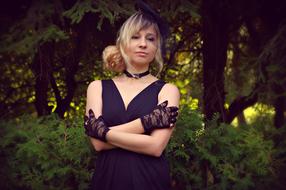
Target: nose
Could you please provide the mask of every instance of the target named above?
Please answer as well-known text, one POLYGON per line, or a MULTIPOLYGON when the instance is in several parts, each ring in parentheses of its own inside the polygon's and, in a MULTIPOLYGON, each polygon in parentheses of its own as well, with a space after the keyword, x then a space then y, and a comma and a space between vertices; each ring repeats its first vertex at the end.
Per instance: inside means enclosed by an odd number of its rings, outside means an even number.
POLYGON ((147 45, 146 40, 145 38, 142 38, 139 43, 139 47, 142 48, 146 48, 147 45))

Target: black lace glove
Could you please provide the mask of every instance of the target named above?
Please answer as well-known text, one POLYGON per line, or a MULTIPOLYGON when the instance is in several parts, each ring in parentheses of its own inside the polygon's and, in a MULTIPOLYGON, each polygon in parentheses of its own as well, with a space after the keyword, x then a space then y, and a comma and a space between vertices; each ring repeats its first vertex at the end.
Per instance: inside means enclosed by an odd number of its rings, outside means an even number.
POLYGON ((140 118, 145 131, 146 132, 150 132, 154 129, 159 129, 172 127, 175 124, 177 115, 178 115, 178 107, 173 106, 169 107, 167 107, 168 101, 165 101, 157 106, 151 113, 144 116, 140 118))
POLYGON ((104 121, 102 116, 100 116, 96 119, 94 112, 90 109, 89 112, 89 116, 84 115, 84 126, 86 135, 103 141, 106 142, 106 135, 109 130, 110 130, 106 125, 104 121))

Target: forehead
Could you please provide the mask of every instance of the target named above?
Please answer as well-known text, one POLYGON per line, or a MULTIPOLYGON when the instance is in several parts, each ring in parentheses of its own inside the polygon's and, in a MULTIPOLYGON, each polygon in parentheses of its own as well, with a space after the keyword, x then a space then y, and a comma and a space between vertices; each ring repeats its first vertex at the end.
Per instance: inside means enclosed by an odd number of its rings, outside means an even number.
POLYGON ((136 33, 142 34, 146 34, 157 35, 157 33, 154 26, 152 25, 150 26, 144 27, 138 30, 139 31, 133 31, 136 33))

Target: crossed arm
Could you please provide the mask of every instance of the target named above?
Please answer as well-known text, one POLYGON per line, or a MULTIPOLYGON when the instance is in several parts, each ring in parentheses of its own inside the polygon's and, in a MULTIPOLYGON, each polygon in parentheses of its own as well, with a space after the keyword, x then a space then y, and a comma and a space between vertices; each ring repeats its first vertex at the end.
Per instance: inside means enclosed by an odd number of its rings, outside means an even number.
MULTIPOLYGON (((109 132, 106 134, 107 143, 101 141, 94 138, 90 138, 92 143, 94 147, 97 151, 105 150, 119 147, 128 150, 136 152, 150 155, 155 156, 160 156, 165 148, 169 140, 173 130, 173 128, 159 129, 152 131, 151 135, 141 134, 145 131, 139 118, 130 122, 116 126, 111 127, 109 132)), ((101 116, 102 104, 101 91, 102 93, 101 81, 94 81, 88 86, 87 94, 86 115, 89 109, 91 109, 94 111, 96 117, 101 116)), ((177 106, 178 108, 180 95, 177 87, 171 84, 165 84, 159 94, 158 98, 158 102, 160 103, 168 99, 168 106, 177 106)))

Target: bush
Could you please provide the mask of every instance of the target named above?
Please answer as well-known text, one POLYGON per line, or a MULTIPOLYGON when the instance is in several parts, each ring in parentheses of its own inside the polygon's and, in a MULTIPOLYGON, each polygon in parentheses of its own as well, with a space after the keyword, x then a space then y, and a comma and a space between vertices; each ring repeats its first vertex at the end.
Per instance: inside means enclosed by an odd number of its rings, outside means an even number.
POLYGON ((242 126, 236 127, 226 124, 220 124, 218 127, 215 119, 207 124, 207 128, 204 126, 202 117, 199 112, 184 107, 181 112, 179 120, 175 131, 167 150, 167 154, 170 160, 175 189, 203 189, 204 180, 208 179, 208 189, 246 189, 253 188, 270 173, 270 168, 272 141, 263 139, 263 134, 254 127, 250 126, 242 126))
POLYGON ((271 173, 268 177, 263 179, 261 183, 257 185, 257 189, 262 190, 274 189, 276 190, 285 189, 286 183, 286 137, 285 139, 286 133, 286 125, 285 123, 283 127, 276 129, 278 128, 273 127, 273 117, 264 113, 262 113, 259 118, 256 119, 252 124, 256 129, 263 133, 265 139, 273 141, 274 146, 273 147, 271 158, 271 173))
POLYGON ((91 150, 83 131, 82 122, 80 119, 75 120, 69 128, 66 123, 55 116, 55 115, 49 116, 37 119, 30 116, 24 116, 17 121, 1 122, 0 127, 1 132, 5 136, 0 140, 1 148, 1 162, 3 165, 0 170, 1 184, 1 189, 33 189, 37 190, 42 189, 62 189, 66 190, 71 189, 86 189, 90 179, 91 159, 91 150))
MULTIPOLYGON (((183 106, 175 131, 165 152, 170 164, 172 180, 174 189, 182 190, 187 189, 203 189, 206 178, 208 183, 208 189, 260 189, 268 187, 281 178, 275 178, 275 171, 271 170, 277 166, 277 159, 282 167, 285 159, 285 147, 272 150, 273 146, 271 140, 275 130, 269 128, 263 128, 263 123, 253 123, 249 125, 235 127, 225 124, 217 125, 215 119, 207 124, 207 128, 205 127, 201 113, 183 106)), ((95 153, 83 131, 82 118, 75 118, 66 122, 53 115, 45 117, 35 118, 28 116, 24 116, 17 120, 5 122, 0 122, 0 131, 2 137, 0 141, 1 150, 0 189, 25 189, 29 190, 48 189, 54 190, 59 189, 67 190, 72 189, 86 189, 90 181, 94 168, 95 153)), ((282 187, 279 183, 274 187, 282 187)), ((279 143, 284 146, 286 141, 279 143)))

